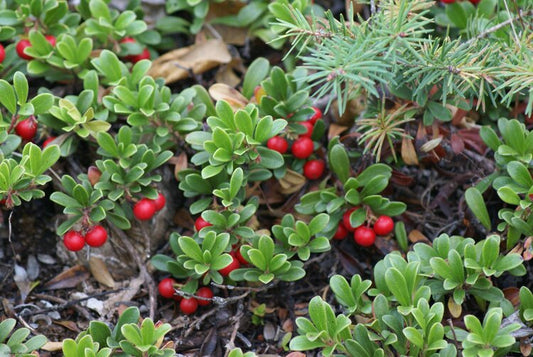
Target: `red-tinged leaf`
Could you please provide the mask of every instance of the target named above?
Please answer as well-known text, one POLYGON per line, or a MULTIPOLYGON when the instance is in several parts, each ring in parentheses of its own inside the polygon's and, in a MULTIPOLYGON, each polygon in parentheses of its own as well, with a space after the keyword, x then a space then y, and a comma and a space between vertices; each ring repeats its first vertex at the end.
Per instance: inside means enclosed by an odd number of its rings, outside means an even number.
POLYGON ((396 185, 403 186, 409 186, 413 184, 414 180, 414 178, 403 173, 397 170, 393 169, 391 178, 391 182, 396 185))
POLYGON ((80 265, 76 265, 61 273, 48 282, 44 285, 44 289, 48 290, 52 290, 72 288, 76 286, 90 277, 90 273, 84 266, 80 265))
POLYGON ((449 106, 448 108, 452 110, 452 125, 456 126, 460 125, 464 118, 468 112, 462 109, 455 107, 449 106))
POLYGON ((179 181, 179 177, 178 176, 179 172, 187 168, 188 166, 188 158, 186 153, 182 152, 177 156, 172 157, 169 161, 170 164, 174 165, 174 174, 175 178, 179 181))
POLYGON ((512 303, 514 307, 516 307, 520 304, 519 293, 520 290, 516 287, 508 287, 503 289, 504 297, 512 303))
POLYGON ((53 323, 64 327, 71 331, 78 333, 81 331, 74 321, 66 320, 54 320, 53 323))
POLYGON ((450 139, 451 143, 452 151, 456 154, 462 153, 465 147, 465 144, 463 140, 460 136, 456 134, 452 134, 450 139))

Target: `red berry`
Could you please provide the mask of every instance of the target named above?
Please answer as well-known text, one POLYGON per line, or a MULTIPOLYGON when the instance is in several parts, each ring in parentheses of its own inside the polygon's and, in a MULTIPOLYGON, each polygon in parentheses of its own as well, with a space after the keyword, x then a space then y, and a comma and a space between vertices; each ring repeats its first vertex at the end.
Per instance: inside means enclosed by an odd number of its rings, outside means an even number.
POLYGON ((63 242, 66 248, 71 251, 77 251, 81 250, 84 246, 85 244, 85 240, 84 238, 79 232, 71 230, 66 233, 63 237, 63 242))
POLYGON ((133 213, 136 219, 141 220, 150 220, 154 215, 156 211, 156 207, 154 201, 150 199, 146 198, 143 198, 134 205, 133 209, 133 213))
POLYGON ((353 232, 357 227, 353 227, 350 222, 350 216, 352 212, 359 208, 360 207, 355 207, 346 211, 343 215, 342 221, 344 226, 349 232, 353 232))
POLYGON ((99 247, 103 245, 107 240, 108 235, 106 230, 100 225, 95 225, 86 233, 85 237, 85 241, 89 246, 94 247, 99 247))
POLYGON ((153 201, 155 205, 156 211, 160 211, 164 207, 166 203, 166 199, 164 195, 162 193, 158 193, 158 197, 154 200, 153 201))
POLYGON ((472 4, 476 5, 482 0, 469 0, 472 4))
MULTIPOLYGON (((203 287, 199 289, 198 289, 196 293, 194 294, 197 296, 205 298, 213 298, 214 295, 212 291, 209 287, 203 287)), ((206 306, 210 304, 212 302, 208 300, 197 299, 197 304, 201 306, 206 306)))
POLYGON ((311 138, 313 132, 314 126, 314 124, 309 121, 306 121, 298 123, 306 128, 306 132, 302 134, 300 134, 300 137, 307 137, 311 138))
POLYGON ((240 247, 236 246, 233 246, 234 250, 232 252, 240 263, 240 264, 245 265, 249 264, 248 263, 248 262, 242 255, 240 251, 240 247))
POLYGON ((348 232, 348 231, 342 222, 340 222, 336 231, 333 237, 333 239, 338 240, 342 240, 347 236, 348 232))
POLYGON ((192 298, 185 298, 181 300, 180 305, 180 309, 184 314, 188 315, 192 314, 197 310, 198 306, 198 301, 194 298, 190 297, 192 298))
POLYGON ((394 222, 391 217, 383 215, 379 217, 378 218, 374 224, 373 228, 375 233, 378 235, 386 235, 392 232, 394 228, 394 222))
POLYGON ((279 152, 280 154, 284 154, 287 152, 289 144, 288 144, 287 140, 282 137, 278 136, 274 136, 267 141, 267 147, 272 150, 279 152))
POLYGON ((306 162, 303 168, 304 176, 311 180, 314 180, 320 178, 324 172, 325 164, 323 160, 311 160, 307 162, 306 162))
POLYGON ((48 138, 43 142, 42 146, 43 150, 45 148, 53 142, 53 141, 57 138, 52 136, 48 138))
POLYGON ((291 149, 293 156, 299 159, 305 159, 311 155, 313 153, 314 149, 314 144, 312 140, 308 137, 301 137, 294 141, 294 142, 291 149))
POLYGON ((131 55, 130 60, 134 64, 144 59, 150 59, 150 53, 148 49, 146 48, 139 54, 135 55, 131 55))
POLYGON ((205 220, 204 220, 201 216, 197 218, 195 222, 195 227, 197 231, 199 231, 203 228, 210 226, 212 226, 213 225, 205 220))
POLYGON ((316 107, 312 107, 312 108, 314 111, 314 113, 308 121, 312 123, 313 125, 315 124, 317 120, 321 119, 323 115, 321 110, 316 107))
POLYGON ((15 130, 18 136, 25 140, 30 141, 33 139, 37 131, 37 123, 36 119, 32 116, 30 116, 30 117, 26 119, 21 121, 16 125, 15 130))
POLYGON ((0 63, 2 63, 4 61, 5 57, 5 50, 3 45, 1 43, 0 45, 0 63))
POLYGON ((51 45, 53 47, 57 46, 56 45, 56 37, 52 35, 46 35, 45 38, 51 45))
POLYGON ((451 4, 455 2, 455 0, 440 0, 444 3, 447 4, 451 4))
POLYGON ((240 264, 238 259, 233 255, 232 256, 232 261, 229 265, 224 268, 219 270, 218 272, 223 276, 228 276, 232 271, 237 269, 240 268, 240 264))
POLYGON ((33 59, 33 57, 24 53, 24 50, 29 47, 31 47, 31 43, 30 41, 26 39, 23 39, 19 41, 16 46, 16 51, 19 57, 23 59, 29 60, 33 59))
POLYGON ((357 228, 356 228, 354 232, 354 239, 356 243, 364 247, 368 247, 374 244, 376 236, 375 232, 372 229, 365 226, 361 226, 357 228))
POLYGON ((119 41, 121 42, 119 43, 136 43, 136 40, 130 37, 125 37, 119 41))
POLYGON ((165 298, 174 298, 175 291, 174 286, 177 282, 172 278, 166 278, 162 280, 161 280, 159 284, 158 285, 158 290, 161 296, 165 298))

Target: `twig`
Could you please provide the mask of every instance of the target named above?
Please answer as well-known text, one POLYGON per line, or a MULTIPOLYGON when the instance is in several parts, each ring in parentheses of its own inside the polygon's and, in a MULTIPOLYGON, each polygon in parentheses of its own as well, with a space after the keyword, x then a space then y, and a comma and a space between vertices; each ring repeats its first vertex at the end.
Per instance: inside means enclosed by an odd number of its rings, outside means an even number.
MULTIPOLYGON (((492 33, 510 24, 511 24, 514 33, 514 29, 513 23, 514 21, 519 20, 521 21, 523 16, 530 16, 533 12, 533 11, 529 11, 524 13, 522 10, 519 10, 519 14, 517 17, 511 18, 492 27, 491 27, 474 37, 464 43, 467 46, 477 40, 485 37, 491 33, 492 33)), ((516 32, 515 34, 516 37, 516 32)))
MULTIPOLYGON (((46 313, 52 311, 62 310, 67 308, 71 306, 74 306, 82 302, 90 299, 108 295, 121 291, 126 290, 126 288, 121 288, 119 289, 111 290, 98 293, 82 298, 68 301, 63 299, 57 298, 51 295, 41 294, 32 294, 33 297, 39 299, 44 300, 48 300, 62 304, 60 305, 42 309, 26 313, 21 313, 21 316, 32 315, 46 313)), ((15 306, 15 309, 20 307, 22 306, 15 306)))
POLYGON ((143 278, 144 284, 148 291, 149 297, 149 318, 154 319, 157 302, 156 297, 155 284, 151 276, 148 272, 145 265, 137 253, 132 247, 130 243, 128 238, 124 232, 118 228, 113 224, 109 223, 110 227, 113 231, 121 240, 124 246, 135 261, 140 271, 139 276, 143 278))
POLYGON ((188 337, 197 326, 199 327, 200 324, 211 315, 216 314, 217 310, 216 308, 212 308, 198 318, 195 319, 190 325, 190 326, 185 333, 183 337, 188 337))
MULTIPOLYGON (((521 45, 517 34, 513 23, 512 20, 510 24, 514 37, 515 41, 518 46, 518 48, 521 48, 521 45)), ((509 16, 511 16, 511 12, 510 11, 506 0, 504 0, 504 4, 507 12, 509 16)))
POLYGON ((87 310, 77 304, 78 301, 68 301, 58 297, 50 295, 44 294, 32 294, 31 296, 35 298, 40 299, 51 301, 57 303, 61 304, 63 305, 55 309, 53 308, 40 310, 43 311, 48 310, 53 311, 72 306, 76 311, 82 315, 89 321, 93 320, 93 316, 91 316, 87 310))
POLYGON ((12 242, 12 218, 14 211, 14 209, 11 209, 8 219, 8 240, 12 251, 13 257, 14 260, 17 261, 17 255, 12 242))

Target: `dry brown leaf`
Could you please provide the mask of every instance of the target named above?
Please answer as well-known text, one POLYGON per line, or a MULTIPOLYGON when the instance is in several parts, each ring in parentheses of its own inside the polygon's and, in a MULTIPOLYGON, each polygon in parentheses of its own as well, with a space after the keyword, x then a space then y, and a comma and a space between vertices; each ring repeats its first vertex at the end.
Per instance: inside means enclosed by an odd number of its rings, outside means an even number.
POLYGON ((502 290, 506 299, 510 301, 513 305, 515 307, 517 307, 520 303, 519 293, 519 289, 516 287, 507 287, 502 290))
POLYGON ((340 135, 340 134, 348 129, 349 129, 349 127, 333 123, 331 123, 329 127, 328 134, 328 140, 330 140, 335 137, 340 135))
POLYGON ((291 352, 285 357, 306 357, 306 354, 301 352, 291 352))
POLYGON ((440 137, 430 140, 423 144, 420 148, 421 151, 426 152, 426 153, 431 151, 437 147, 438 146, 439 146, 442 141, 443 137, 441 135, 440 137))
POLYGON ((80 329, 74 321, 66 320, 54 320, 53 323, 64 327, 74 332, 78 333, 81 331, 80 329))
POLYGON ((431 245, 431 242, 429 240, 423 233, 416 229, 413 229, 413 230, 409 232, 408 237, 409 241, 413 243, 422 242, 426 243, 430 245, 431 245))
POLYGON ((101 284, 114 289, 115 282, 108 269, 106 264, 103 260, 96 256, 91 255, 89 262, 89 267, 92 274, 95 279, 101 284))
POLYGON ((179 181, 179 177, 178 176, 179 172, 185 169, 187 169, 188 165, 188 158, 186 152, 182 152, 177 156, 172 157, 169 161, 169 163, 174 165, 174 174, 175 178, 179 181))
POLYGON ((52 290, 70 288, 74 287, 83 281, 87 280, 91 276, 87 270, 84 266, 80 265, 76 265, 59 274, 51 280, 47 282, 43 287, 48 290, 52 290))
POLYGON ((216 83, 209 88, 209 93, 215 101, 221 100, 225 100, 235 110, 243 107, 248 104, 248 100, 238 91, 234 88, 226 84, 220 83, 216 83))
POLYGON ((462 310, 462 306, 458 304, 456 304, 452 296, 448 300, 448 309, 450 313, 454 318, 458 318, 461 316, 462 310))
POLYGON ((292 320, 291 319, 287 319, 283 321, 282 326, 283 331, 288 332, 293 332, 294 330, 294 325, 292 320))
POLYGON ((140 288, 144 282, 144 278, 136 277, 117 284, 117 285, 121 285, 126 288, 110 296, 111 297, 104 302, 104 307, 105 314, 108 318, 113 315, 117 308, 117 304, 121 302, 127 301, 131 301, 135 295, 139 292, 140 288))
POLYGON ((306 182, 305 177, 297 172, 293 171, 294 170, 287 169, 285 176, 279 180, 280 186, 280 192, 284 194, 291 194, 300 190, 306 182))
POLYGON ((419 163, 417 154, 411 138, 406 137, 402 138, 401 152, 401 156, 406 165, 418 165, 419 163))
POLYGON ((59 342, 48 342, 42 347, 41 348, 42 350, 50 352, 54 352, 62 350, 62 348, 63 342, 61 341, 59 342))
POLYGON ((529 340, 525 338, 520 340, 520 350, 523 356, 530 356, 532 351, 533 347, 528 341, 529 340))
POLYGON ((196 74, 202 73, 211 69, 221 64, 225 64, 231 62, 231 56, 227 49, 226 45, 222 40, 212 39, 205 42, 174 50, 167 53, 154 60, 148 74, 153 77, 163 77, 167 84, 189 77, 190 71, 196 74))
POLYGON ((454 133, 454 134, 451 135, 450 139, 452 150, 455 154, 458 154, 463 152, 465 147, 465 144, 463 139, 458 135, 454 133))
POLYGON ((241 81, 241 78, 235 73, 234 68, 233 66, 229 65, 223 65, 225 66, 221 66, 215 75, 215 79, 218 83, 222 83, 232 87, 236 87, 241 81))

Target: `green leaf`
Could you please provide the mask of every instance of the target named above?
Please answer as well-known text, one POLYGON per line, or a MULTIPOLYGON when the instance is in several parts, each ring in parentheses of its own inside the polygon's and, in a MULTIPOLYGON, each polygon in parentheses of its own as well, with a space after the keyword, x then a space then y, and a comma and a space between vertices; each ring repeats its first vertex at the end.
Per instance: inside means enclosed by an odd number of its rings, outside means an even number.
POLYGON ((452 118, 452 114, 450 110, 443 105, 439 103, 431 101, 427 102, 427 106, 430 111, 434 117, 441 121, 450 121, 452 118))
POLYGON ((488 231, 491 227, 491 222, 489 216, 485 203, 481 194, 478 189, 474 187, 471 187, 466 190, 465 195, 465 199, 469 208, 476 217, 488 231))
POLYGON ((501 200, 505 202, 510 204, 517 205, 520 203, 520 198, 516 192, 511 188, 507 186, 505 186, 500 188, 496 191, 501 200))
POLYGON ((424 340, 422 334, 416 329, 410 326, 403 329, 403 332, 407 339, 412 343, 419 348, 422 348, 424 345, 424 340))
POLYGON ((529 188, 529 187, 533 186, 533 180, 527 168, 521 162, 513 161, 507 164, 507 170, 512 179, 522 186, 529 188))
POLYGON ((333 171, 338 178, 344 185, 350 176, 350 162, 346 151, 343 145, 337 144, 332 147, 328 154, 328 160, 331 167, 333 171))
POLYGON ((254 60, 250 65, 248 69, 244 78, 242 92, 245 97, 249 99, 253 96, 254 90, 267 75, 270 69, 270 65, 267 59, 261 57, 254 60))
POLYGON ((447 4, 445 7, 445 11, 448 17, 455 25, 461 29, 465 28, 468 20, 467 15, 464 9, 458 2, 455 2, 451 4, 447 4))
POLYGON ((198 262, 203 262, 204 260, 202 251, 199 245, 192 238, 184 236, 180 237, 179 238, 178 243, 183 252, 190 258, 198 262))
POLYGON ((31 99, 30 103, 33 105, 34 109, 34 114, 37 115, 47 113, 53 105, 54 103, 54 96, 51 94, 47 93, 43 93, 38 95, 31 99))
POLYGON ((329 215, 325 214, 326 213, 321 213, 314 217, 310 222, 308 228, 309 226, 309 232, 311 236, 316 234, 321 231, 323 231, 326 227, 329 221, 329 215))
POLYGON ((17 100, 16 101, 15 91, 11 85, 6 81, 0 78, 0 103, 5 107, 6 107, 11 114, 15 114, 17 108, 16 104, 17 100))
POLYGON ((23 73, 17 71, 14 75, 13 79, 13 83, 18 100, 19 105, 22 105, 26 103, 28 94, 28 83, 23 73))

